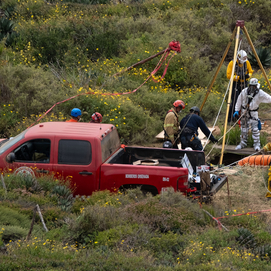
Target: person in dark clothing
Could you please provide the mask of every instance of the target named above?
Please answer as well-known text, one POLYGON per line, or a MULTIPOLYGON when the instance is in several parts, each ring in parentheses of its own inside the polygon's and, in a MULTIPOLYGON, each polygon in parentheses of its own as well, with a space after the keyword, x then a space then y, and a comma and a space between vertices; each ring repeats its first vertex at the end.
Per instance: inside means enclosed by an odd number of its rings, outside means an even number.
POLYGON ((208 138, 210 134, 210 140, 214 143, 218 142, 218 140, 213 136, 203 120, 199 115, 200 114, 200 110, 198 107, 194 106, 190 109, 190 113, 185 116, 180 122, 181 134, 180 139, 182 147, 182 149, 184 149, 188 147, 192 148, 194 150, 202 150, 203 148, 200 140, 198 137, 198 128, 200 128, 207 138, 208 138))

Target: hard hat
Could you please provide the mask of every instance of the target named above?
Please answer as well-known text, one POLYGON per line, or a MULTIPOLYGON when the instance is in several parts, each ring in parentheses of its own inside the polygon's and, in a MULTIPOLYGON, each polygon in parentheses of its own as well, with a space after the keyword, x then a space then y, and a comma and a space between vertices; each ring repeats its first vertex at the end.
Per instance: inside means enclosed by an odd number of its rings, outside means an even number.
POLYGON ((102 122, 102 118, 103 118, 101 114, 98 112, 96 112, 92 114, 92 119, 94 122, 101 123, 102 122))
POLYGON ((71 111, 71 116, 73 117, 77 117, 82 115, 81 110, 77 108, 73 108, 71 111))
POLYGON ((237 57, 238 61, 242 64, 247 61, 247 54, 244 50, 240 50, 238 53, 237 57))
POLYGON ((193 106, 192 108, 191 106, 190 112, 196 113, 196 111, 199 115, 200 114, 200 110, 197 106, 193 106))
POLYGON ((249 85, 254 85, 258 86, 258 79, 254 78, 251 78, 249 82, 249 85))
POLYGON ((173 148, 173 144, 169 141, 165 141, 163 144, 163 148, 173 148))
POLYGON ((185 109, 185 103, 181 100, 177 100, 173 103, 174 107, 182 107, 180 108, 185 109))

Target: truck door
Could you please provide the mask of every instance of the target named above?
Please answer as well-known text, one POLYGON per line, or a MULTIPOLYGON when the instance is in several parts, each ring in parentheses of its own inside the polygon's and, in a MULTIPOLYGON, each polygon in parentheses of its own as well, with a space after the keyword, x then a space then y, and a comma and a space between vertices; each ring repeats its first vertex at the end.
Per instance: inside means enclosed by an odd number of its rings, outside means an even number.
POLYGON ((90 195, 93 191, 98 190, 98 181, 95 179, 98 178, 95 168, 95 159, 92 158, 92 146, 90 142, 86 140, 61 139, 56 143, 59 147, 54 150, 58 153, 56 155, 57 159, 54 171, 62 178, 67 179, 71 182, 72 187, 70 188, 74 189, 74 195, 90 195))
POLYGON ((51 155, 53 147, 50 139, 41 138, 43 139, 35 139, 27 141, 16 147, 13 151, 15 155, 15 161, 11 164, 9 164, 9 168, 12 168, 15 174, 20 173, 35 175, 37 176, 41 174, 48 174, 52 171, 52 167, 53 159, 51 155))

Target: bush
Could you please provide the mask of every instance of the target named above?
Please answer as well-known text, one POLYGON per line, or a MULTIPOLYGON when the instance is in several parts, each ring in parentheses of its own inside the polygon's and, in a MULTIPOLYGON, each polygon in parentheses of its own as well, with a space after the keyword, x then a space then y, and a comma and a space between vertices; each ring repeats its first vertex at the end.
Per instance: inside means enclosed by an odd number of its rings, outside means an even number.
MULTIPOLYGON (((6 243, 10 242, 11 241, 15 241, 17 240, 26 238, 26 237, 28 233, 29 229, 22 228, 22 227, 18 225, 19 226, 10 225, 8 226, 2 226, 4 229, 2 235, 2 240, 6 243)), ((29 227, 30 229, 30 225, 29 223, 29 227)))
POLYGON ((27 216, 22 214, 18 211, 15 210, 11 208, 1 206, 0 213, 0 217, 1 225, 6 226, 13 225, 11 226, 16 226, 24 228, 29 228, 31 223, 31 220, 27 216))
POLYGON ((121 219, 121 215, 119 210, 115 208, 110 206, 106 207, 102 207, 95 205, 97 206, 88 206, 83 209, 82 213, 76 220, 72 221, 69 225, 68 238, 74 242, 76 241, 81 244, 86 244, 93 240, 99 231, 104 231, 122 224, 124 219, 121 219))
POLYGON ((0 80, 1 86, 1 97, 3 102, 1 108, 1 117, 0 134, 5 135, 8 129, 23 120, 23 117, 28 117, 31 115, 35 114, 39 115, 41 112, 45 111, 57 102, 63 99, 64 92, 61 91, 61 86, 55 77, 49 72, 45 72, 40 69, 36 69, 33 67, 26 67, 22 65, 15 66, 7 65, 0 68, 1 72, 0 80))
MULTIPOLYGON (((256 49, 256 52, 259 58, 261 63, 264 68, 269 68, 271 64, 271 53, 270 49, 261 47, 260 47, 256 49)), ((248 58, 252 67, 257 67, 258 69, 260 68, 257 60, 255 56, 251 51, 248 55, 248 58)))

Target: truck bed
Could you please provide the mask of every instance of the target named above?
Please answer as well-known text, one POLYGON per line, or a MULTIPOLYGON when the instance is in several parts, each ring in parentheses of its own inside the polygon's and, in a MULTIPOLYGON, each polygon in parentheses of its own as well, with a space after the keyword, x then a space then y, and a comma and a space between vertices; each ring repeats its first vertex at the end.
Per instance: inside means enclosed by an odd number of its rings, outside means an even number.
POLYGON ((196 166, 205 165, 205 157, 204 152, 200 151, 194 151, 173 149, 159 148, 135 147, 126 147, 120 149, 109 158, 104 164, 121 164, 132 165, 139 164, 140 166, 140 161, 146 162, 145 165, 155 165, 171 167, 182 167, 181 161, 186 153, 195 172, 196 170, 196 166))

